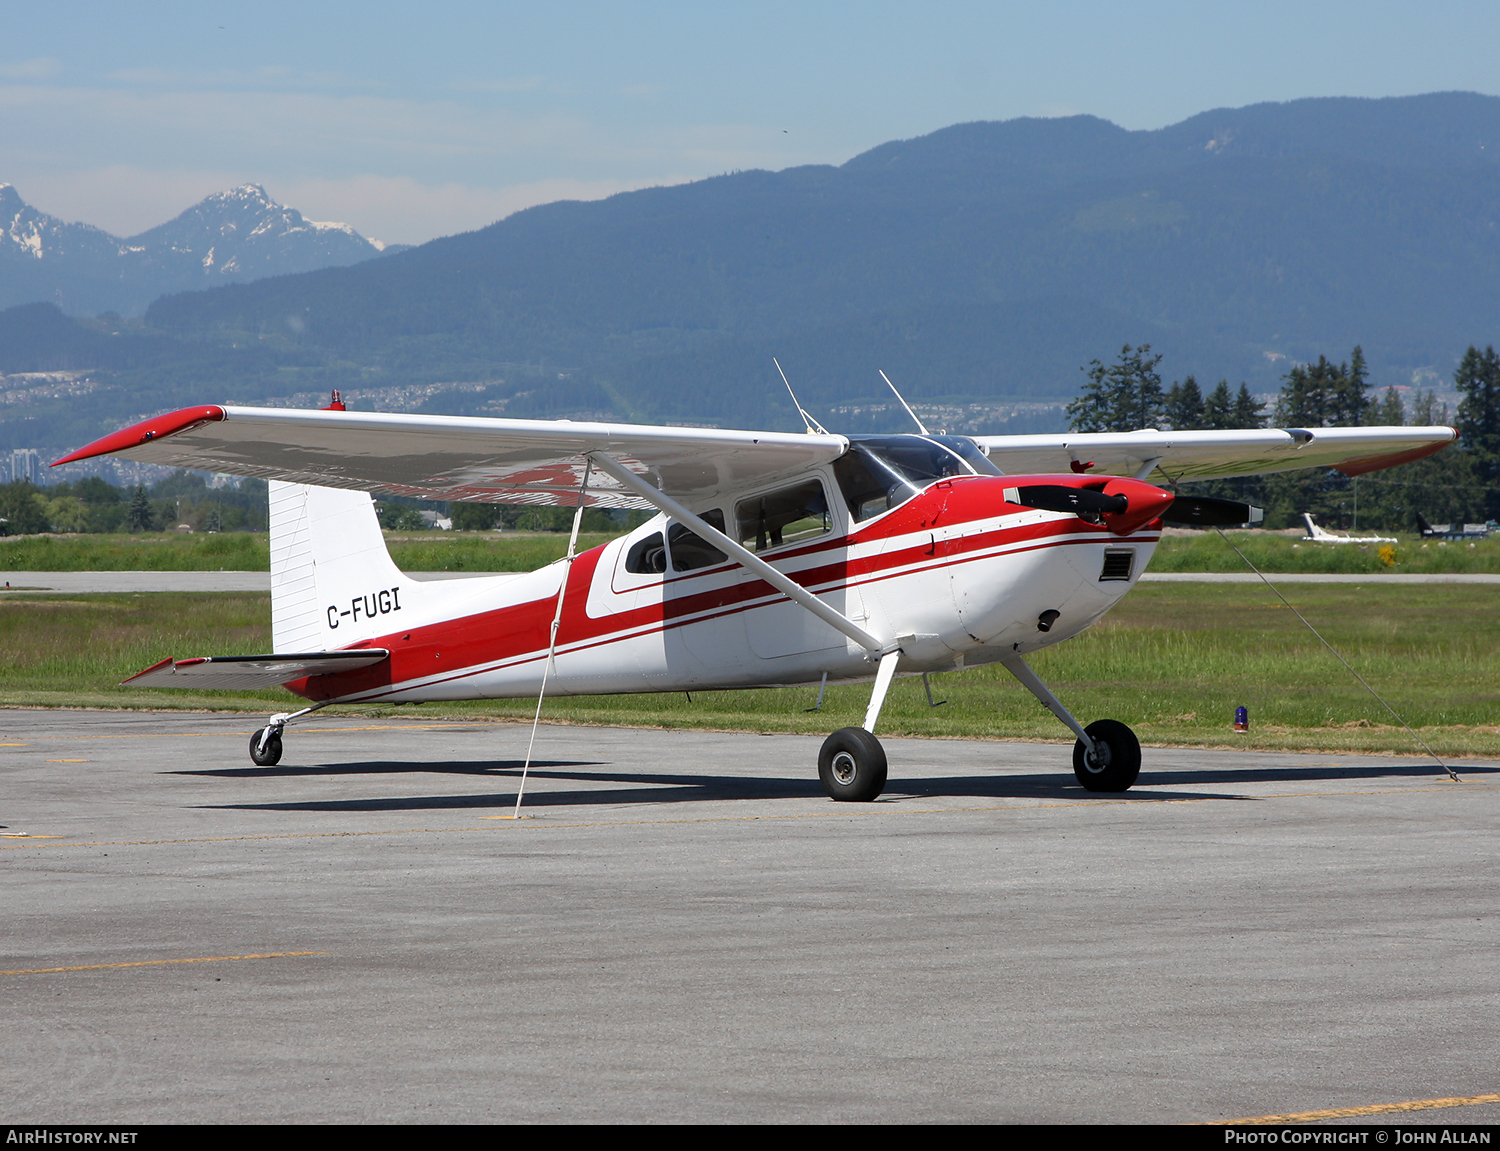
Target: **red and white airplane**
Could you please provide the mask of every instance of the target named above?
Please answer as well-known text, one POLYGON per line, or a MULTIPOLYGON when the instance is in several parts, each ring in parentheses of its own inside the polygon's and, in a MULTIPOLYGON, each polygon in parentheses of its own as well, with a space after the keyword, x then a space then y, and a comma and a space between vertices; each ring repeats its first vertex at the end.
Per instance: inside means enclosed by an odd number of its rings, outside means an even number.
POLYGON ((864 725, 832 732, 819 752, 819 778, 834 800, 872 801, 885 787, 888 763, 874 732, 892 678, 1000 662, 1075 734, 1074 773, 1092 791, 1124 791, 1138 778, 1140 745, 1127 725, 1109 719, 1082 726, 1026 666, 1025 655, 1076 635, 1103 616, 1133 585, 1149 562, 1164 522, 1210 525, 1258 520, 1259 510, 1228 501, 1181 496, 1152 484, 1319 467, 1361 474, 1436 453, 1457 437, 1445 426, 977 437, 827 434, 808 417, 808 434, 349 412, 335 405, 319 411, 203 406, 173 412, 117 432, 64 457, 58 464, 104 455, 269 480, 274 655, 164 660, 126 682, 154 686, 249 689, 282 683, 311 706, 275 716, 251 740, 251 758, 261 766, 279 762, 284 726, 328 704, 677 691, 874 680, 864 725), (531 573, 435 582, 412 581, 395 567, 384 544, 369 492, 436 500, 657 509, 660 515, 618 540, 531 573))

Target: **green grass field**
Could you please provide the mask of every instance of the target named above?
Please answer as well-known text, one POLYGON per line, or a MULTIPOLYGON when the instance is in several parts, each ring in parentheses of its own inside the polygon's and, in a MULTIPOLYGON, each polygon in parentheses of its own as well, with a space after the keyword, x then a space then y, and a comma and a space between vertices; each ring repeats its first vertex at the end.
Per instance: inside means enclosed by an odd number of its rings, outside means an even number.
MULTIPOLYGON (((235 570, 269 570, 269 552, 265 533, 182 534, 157 533, 144 535, 91 535, 0 538, 0 571, 235 570)), ((1381 556, 1380 545, 1322 545, 1302 542, 1294 536, 1255 530, 1226 533, 1256 566, 1273 573, 1500 573, 1500 536, 1472 543, 1442 543, 1405 536, 1391 549, 1389 565, 1381 556)), ((435 532, 387 533, 387 543, 396 565, 406 571, 527 571, 559 558, 566 552, 567 533, 435 532)), ((1246 571, 1244 563, 1215 531, 1164 537, 1150 566, 1155 572, 1246 571)), ((580 551, 595 547, 614 537, 591 532, 580 537, 580 551)))
MULTIPOLYGON (((269 571, 269 551, 266 533, 183 534, 32 536, 0 539, 0 571, 269 571)), ((567 533, 386 533, 388 547, 397 566, 408 571, 530 571, 565 555, 568 538, 567 533)), ((615 537, 609 534, 589 533, 580 536, 580 550, 587 550, 615 537)))
MULTIPOLYGON (((1257 585, 1151 584, 1139 586, 1094 630, 1033 657, 1032 666, 1084 722, 1109 716, 1133 725, 1144 743, 1419 754, 1411 738, 1266 589, 1257 585), (1233 710, 1243 704, 1251 714, 1250 734, 1231 733, 1233 710)), ((295 699, 280 689, 255 694, 148 691, 118 687, 119 680, 169 655, 246 654, 269 650, 269 598, 263 595, 27 595, 0 600, 0 705, 235 709, 263 713, 287 708, 295 699)), ((1430 744, 1444 756, 1500 755, 1500 586, 1336 584, 1288 587, 1288 596, 1430 744)), ((832 687, 822 712, 808 715, 816 685, 792 689, 614 697, 557 698, 545 703, 545 718, 575 722, 787 732, 824 732, 861 722, 869 686, 832 687)), ((928 708, 919 678, 897 681, 879 726, 881 735, 1072 740, 1070 735, 1000 668, 985 668, 932 677, 940 708, 928 708)), ((465 716, 530 721, 534 700, 415 705, 402 710, 414 716, 465 716)))

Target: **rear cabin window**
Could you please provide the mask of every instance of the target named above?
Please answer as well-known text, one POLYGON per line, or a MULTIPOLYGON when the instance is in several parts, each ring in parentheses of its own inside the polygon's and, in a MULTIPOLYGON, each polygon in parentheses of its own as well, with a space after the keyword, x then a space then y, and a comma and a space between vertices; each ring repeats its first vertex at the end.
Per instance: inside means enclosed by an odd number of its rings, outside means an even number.
POLYGON ((630 573, 639 574, 659 574, 665 572, 667 564, 664 538, 661 532, 656 532, 638 541, 630 548, 625 561, 625 570, 630 573))
POLYGON ((822 483, 817 480, 812 480, 741 501, 736 506, 737 529, 742 546, 757 553, 817 537, 830 531, 832 526, 828 502, 822 483))

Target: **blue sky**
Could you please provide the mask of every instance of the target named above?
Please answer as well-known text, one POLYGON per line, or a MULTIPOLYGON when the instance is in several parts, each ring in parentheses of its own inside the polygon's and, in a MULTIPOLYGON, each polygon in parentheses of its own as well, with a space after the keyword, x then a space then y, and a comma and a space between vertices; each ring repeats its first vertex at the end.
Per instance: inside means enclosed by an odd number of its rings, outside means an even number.
POLYGON ((840 162, 885 140, 919 135, 958 121, 1090 113, 1132 129, 1158 128, 1211 108, 1325 95, 1386 96, 1448 90, 1500 93, 1500 5, 1489 3, 1126 3, 732 4, 643 3, 429 4, 234 2, 104 4, 54 0, 7 12, 0 48, 0 177, 42 210, 127 235, 162 222, 211 192, 251 181, 315 219, 341 220, 387 242, 415 242, 481 226, 531 204, 698 178, 740 168, 840 162))

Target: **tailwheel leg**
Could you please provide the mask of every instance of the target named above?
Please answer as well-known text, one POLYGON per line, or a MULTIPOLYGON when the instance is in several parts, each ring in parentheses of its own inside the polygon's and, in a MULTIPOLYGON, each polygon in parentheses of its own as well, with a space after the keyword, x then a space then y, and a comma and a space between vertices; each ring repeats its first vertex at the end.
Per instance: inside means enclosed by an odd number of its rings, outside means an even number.
POLYGON ((1141 756, 1138 739, 1128 726, 1116 720, 1099 720, 1084 728, 1065 708, 1017 654, 1000 661, 1034 696, 1078 736, 1073 757, 1075 776, 1085 789, 1098 792, 1124 792, 1134 784, 1139 775, 1141 756))
POLYGON ((278 765, 283 753, 282 734, 287 724, 323 707, 327 703, 318 703, 293 713, 279 713, 270 717, 266 726, 257 730, 250 738, 249 749, 251 761, 257 766, 265 767, 278 765))
POLYGON ((901 653, 897 649, 882 656, 864 726, 845 728, 834 732, 824 741, 819 756, 819 776, 826 793, 834 800, 848 802, 871 802, 880 795, 887 781, 887 762, 884 749, 873 733, 901 653))

